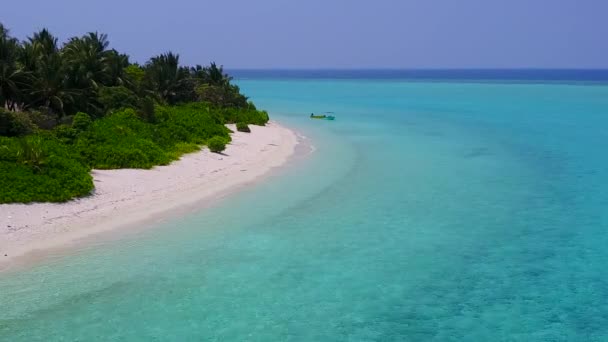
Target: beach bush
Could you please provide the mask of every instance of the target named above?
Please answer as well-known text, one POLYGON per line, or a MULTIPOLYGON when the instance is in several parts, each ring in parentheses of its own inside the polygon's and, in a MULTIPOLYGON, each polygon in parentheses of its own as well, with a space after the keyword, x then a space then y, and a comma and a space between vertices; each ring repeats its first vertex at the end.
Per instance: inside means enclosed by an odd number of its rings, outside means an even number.
POLYGON ((79 158, 72 153, 66 146, 55 139, 50 135, 37 135, 18 138, 0 138, 0 203, 9 203, 18 202, 22 203, 37 202, 60 202, 89 194, 93 188, 93 182, 88 168, 79 162, 79 158))
POLYGON ((224 151, 228 142, 224 137, 217 136, 210 138, 207 144, 207 145, 210 151, 216 153, 220 153, 224 151))
POLYGON ((16 136, 20 136, 32 133, 36 130, 36 127, 28 115, 24 112, 10 112, 0 108, 0 136, 6 136, 11 137, 16 136))
MULTIPOLYGON (((0 148, 0 203, 42 201, 59 202, 88 194, 94 187, 89 173, 90 169, 142 168, 147 169, 159 165, 165 165, 187 153, 199 150, 202 145, 207 145, 212 152, 221 153, 230 141, 230 131, 225 125, 226 113, 236 118, 245 113, 255 113, 255 109, 236 109, 228 112, 201 102, 176 106, 154 106, 154 122, 150 122, 134 109, 123 109, 95 120, 85 113, 79 112, 71 118, 72 125, 61 124, 50 130, 38 130, 24 137, 3 138, 0 148)), ((247 122, 239 121, 236 128, 241 131, 248 129, 247 122)))
POLYGON ((176 106, 161 106, 157 107, 157 118, 158 122, 155 132, 155 141, 165 148, 170 149, 177 142, 183 142, 199 144, 203 144, 210 138, 214 136, 220 136, 229 139, 229 130, 207 105, 199 103, 193 103, 191 104, 176 106))
POLYGON ((72 120, 72 126, 75 130, 82 131, 88 129, 92 122, 92 121, 91 117, 87 114, 82 112, 77 112, 79 113, 76 113, 72 120))
POLYGON ((154 141, 154 131, 152 125, 140 120, 133 109, 125 109, 93 122, 90 128, 79 136, 75 144, 76 150, 79 154, 91 168, 104 169, 129 168, 141 168, 148 169, 156 165, 166 165, 172 160, 154 141))
POLYGON ((245 132, 247 133, 251 132, 251 131, 249 127, 246 123, 242 122, 238 122, 236 125, 236 127, 237 131, 241 132, 245 132))
POLYGON ((181 142, 176 144, 175 144, 172 150, 167 152, 168 155, 171 160, 178 160, 183 155, 188 153, 192 153, 200 150, 201 149, 201 145, 193 143, 189 143, 181 142))
POLYGON ((160 106, 155 109, 156 123, 150 123, 141 119, 133 109, 126 109, 109 115, 101 119, 94 121, 88 130, 79 135, 75 145, 80 155, 90 167, 101 169, 130 168, 150 168, 156 165, 165 165, 179 158, 182 154, 195 151, 212 137, 217 136, 228 142, 230 138, 228 129, 214 118, 208 107, 201 104, 194 104, 181 106, 160 106))
POLYGON ((269 117, 267 111, 260 111, 254 108, 256 107, 238 108, 222 108, 214 107, 213 110, 222 122, 229 123, 236 123, 240 122, 248 124, 252 124, 256 125, 263 126, 269 121, 269 117))
POLYGON ((68 125, 60 125, 54 128, 52 132, 59 141, 63 143, 68 145, 73 144, 76 140, 79 134, 79 131, 68 125))

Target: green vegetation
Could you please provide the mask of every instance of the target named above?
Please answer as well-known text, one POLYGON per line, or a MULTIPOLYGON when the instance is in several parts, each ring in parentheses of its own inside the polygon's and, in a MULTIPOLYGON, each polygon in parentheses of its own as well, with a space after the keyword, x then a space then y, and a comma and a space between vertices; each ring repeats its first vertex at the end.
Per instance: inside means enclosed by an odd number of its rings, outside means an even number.
POLYGON ((90 126, 92 122, 92 121, 89 115, 85 113, 79 112, 74 116, 72 123, 72 128, 76 130, 81 131, 87 130, 90 126))
POLYGON ((207 144, 211 152, 218 153, 220 153, 224 151, 227 143, 228 142, 226 138, 218 136, 215 136, 210 139, 209 138, 208 144, 207 144))
POLYGON ((252 132, 247 124, 248 123, 241 122, 237 122, 236 127, 237 131, 244 132, 248 132, 246 133, 252 132))
POLYGON ((36 128, 29 116, 23 113, 14 112, 10 112, 0 108, 0 136, 7 136, 12 137, 26 135, 34 132, 36 128))
POLYGON ((178 158, 184 153, 195 151, 210 138, 214 136, 220 136, 229 141, 229 130, 214 118, 203 104, 190 104, 181 106, 167 107, 160 107, 156 109, 158 120, 155 124, 140 119, 134 109, 127 109, 117 112, 95 121, 88 130, 80 133, 73 146, 89 167, 99 169, 132 168, 150 168, 156 165, 165 165, 178 158))
POLYGON ((42 201, 56 202, 69 200, 74 197, 88 194, 93 188, 93 181, 89 173, 89 169, 82 164, 77 156, 49 134, 43 135, 34 135, 18 138, 10 138, 0 137, 0 203, 42 201))
POLYGON ((90 169, 145 168, 167 164, 184 154, 195 151, 205 144, 214 152, 222 152, 231 139, 225 123, 237 123, 237 130, 248 129, 248 124, 265 125, 269 114, 256 108, 224 72, 222 67, 212 63, 206 67, 199 66, 191 67, 179 65, 179 55, 170 52, 153 57, 143 65, 130 62, 128 56, 110 48, 106 34, 93 33, 71 38, 63 45, 45 28, 22 42, 10 36, 9 31, 0 23, 0 203, 43 201, 58 202, 89 194, 93 188, 90 169))

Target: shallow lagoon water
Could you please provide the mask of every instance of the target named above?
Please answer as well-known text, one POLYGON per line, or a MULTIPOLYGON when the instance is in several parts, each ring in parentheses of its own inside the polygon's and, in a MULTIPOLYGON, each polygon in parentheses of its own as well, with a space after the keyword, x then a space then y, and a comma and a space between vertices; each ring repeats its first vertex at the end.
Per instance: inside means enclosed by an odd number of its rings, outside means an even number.
POLYGON ((307 135, 317 151, 270 176, 267 180, 228 197, 208 209, 161 222, 155 227, 118 240, 95 245, 22 271, 0 276, 0 341, 150 341, 216 340, 221 341, 341 341, 452 341, 600 341, 608 339, 608 275, 606 271, 608 233, 608 161, 605 150, 608 133, 608 86, 598 85, 410 82, 394 80, 267 79, 238 81, 242 89, 277 120, 307 135), (308 120, 310 112, 336 111, 336 122, 308 120))

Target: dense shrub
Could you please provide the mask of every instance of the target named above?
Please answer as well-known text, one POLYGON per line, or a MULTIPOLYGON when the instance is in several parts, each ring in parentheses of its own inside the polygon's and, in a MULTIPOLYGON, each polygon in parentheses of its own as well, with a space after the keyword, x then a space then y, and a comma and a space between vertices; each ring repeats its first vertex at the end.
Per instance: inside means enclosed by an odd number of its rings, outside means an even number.
POLYGON ((149 123, 139 118, 133 109, 127 109, 114 113, 104 118, 94 121, 90 128, 79 135, 76 144, 76 149, 89 166, 93 168, 105 169, 124 168, 150 168, 156 165, 165 165, 178 158, 184 153, 195 151, 201 145, 214 136, 221 136, 227 143, 229 139, 229 130, 212 116, 207 106, 195 104, 175 107, 156 107, 156 117, 157 123, 149 123))
POLYGON ((72 122, 72 126, 75 130, 82 131, 88 129, 92 122, 91 117, 87 114, 82 112, 78 112, 73 118, 72 122))
POLYGON ((221 107, 244 108, 248 107, 247 97, 241 94, 238 86, 229 84, 219 85, 204 84, 196 88, 196 93, 198 97, 198 100, 209 103, 215 106, 221 107))
POLYGON ((207 145, 210 151, 215 153, 219 153, 225 150, 226 146, 228 142, 224 137, 217 136, 210 138, 207 144, 207 145))
POLYGON ((65 144, 72 144, 76 141, 77 137, 78 137, 79 131, 75 129, 71 126, 65 125, 58 125, 53 131, 53 133, 57 139, 61 142, 65 144))
POLYGON ((157 107, 157 117, 158 123, 155 132, 155 140, 162 146, 171 148, 177 142, 185 142, 199 144, 203 144, 210 138, 214 136, 221 136, 229 139, 229 131, 218 117, 214 115, 208 106, 203 104, 190 104, 174 107, 157 107))
POLYGON ((81 164, 76 156, 64 145, 50 136, 37 134, 21 138, 0 138, 0 203, 20 202, 25 203, 37 201, 56 202, 66 201, 72 198, 88 194, 93 188, 93 182, 88 168, 81 164))
POLYGON ((167 153, 171 160, 178 160, 182 155, 198 151, 202 148, 199 144, 192 143, 180 142, 175 144, 171 150, 167 152, 167 153))
POLYGON ((256 107, 240 108, 222 108, 215 107, 213 110, 223 123, 236 123, 240 122, 248 124, 252 124, 256 125, 263 126, 269 121, 269 117, 267 111, 259 111, 254 108, 256 107))
POLYGON ((269 120, 269 116, 267 111, 263 110, 264 111, 255 111, 257 112, 256 117, 253 123, 257 125, 259 125, 264 126, 269 120))
POLYGON ((104 118, 94 121, 90 128, 80 135, 76 143, 76 149, 86 162, 93 168, 104 169, 127 168, 150 168, 156 165, 167 165, 171 160, 161 148, 154 142, 153 125, 141 121, 132 109, 128 109, 110 115, 104 118))
POLYGON ((150 97, 142 97, 138 102, 138 113, 141 119, 149 123, 156 123, 156 119, 155 106, 154 100, 150 97))
POLYGON ((89 193, 94 186, 88 172, 91 168, 104 169, 127 168, 150 168, 156 165, 165 165, 187 153, 195 151, 205 144, 215 153, 223 152, 230 141, 229 130, 225 125, 228 119, 237 121, 241 131, 250 121, 263 122, 265 112, 259 112, 253 107, 224 109, 213 107, 203 102, 177 106, 154 106, 154 121, 150 122, 134 109, 124 109, 92 121, 86 113, 78 113, 71 118, 72 125, 61 124, 50 130, 39 130, 34 134, 24 137, 0 138, 0 203, 42 201, 63 201, 89 193))
POLYGON ((11 137, 16 136, 20 136, 32 133, 36 128, 36 127, 31 120, 27 114, 23 112, 12 112, 0 109, 0 136, 7 136, 11 137))
POLYGON ((238 122, 236 125, 236 127, 237 131, 242 132, 247 132, 247 133, 251 132, 250 128, 249 127, 246 123, 242 122, 238 122))
POLYGON ((103 108, 103 112, 106 113, 109 111, 118 110, 126 108, 136 108, 138 105, 138 97, 134 92, 127 88, 123 86, 116 86, 112 87, 101 87, 98 91, 98 100, 103 108))

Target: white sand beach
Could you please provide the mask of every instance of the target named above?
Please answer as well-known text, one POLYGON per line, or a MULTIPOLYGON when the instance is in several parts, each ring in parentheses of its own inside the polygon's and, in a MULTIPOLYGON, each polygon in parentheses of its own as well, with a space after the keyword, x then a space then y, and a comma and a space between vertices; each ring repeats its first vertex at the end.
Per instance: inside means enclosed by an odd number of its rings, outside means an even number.
POLYGON ((293 131, 271 121, 266 127, 250 126, 251 133, 236 132, 234 125, 228 125, 234 132, 231 143, 222 154, 214 154, 205 149, 185 156, 168 166, 155 167, 151 170, 129 169, 92 171, 96 190, 90 196, 59 204, 45 203, 0 205, 0 269, 7 269, 29 255, 34 254, 41 255, 45 251, 68 245, 86 237, 109 230, 125 229, 187 206, 216 198, 226 192, 256 180, 274 168, 284 164, 294 152, 299 139, 293 131))

